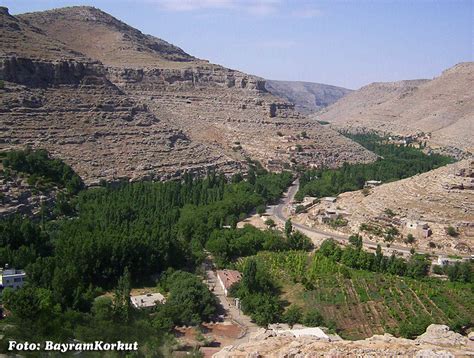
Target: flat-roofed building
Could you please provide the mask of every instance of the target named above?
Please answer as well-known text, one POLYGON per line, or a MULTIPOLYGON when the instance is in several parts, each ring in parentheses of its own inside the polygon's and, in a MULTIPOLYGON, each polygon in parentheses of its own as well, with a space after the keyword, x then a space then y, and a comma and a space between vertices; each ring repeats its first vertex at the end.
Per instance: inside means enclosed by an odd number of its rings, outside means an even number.
POLYGON ((164 296, 160 293, 149 293, 147 294, 132 296, 130 298, 132 304, 135 308, 140 309, 152 308, 156 306, 158 304, 162 304, 166 302, 166 300, 164 296))
POLYGON ((21 288, 24 284, 26 277, 26 273, 22 270, 10 269, 0 269, 0 290, 7 287, 15 289, 21 288))

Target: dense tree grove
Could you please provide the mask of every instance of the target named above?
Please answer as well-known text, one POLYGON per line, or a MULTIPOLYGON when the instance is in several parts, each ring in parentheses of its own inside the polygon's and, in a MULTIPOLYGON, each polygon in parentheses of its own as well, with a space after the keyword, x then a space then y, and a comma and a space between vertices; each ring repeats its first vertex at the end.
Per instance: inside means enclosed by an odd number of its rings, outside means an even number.
POLYGON ((250 225, 246 225, 243 229, 239 229, 217 230, 212 233, 206 245, 206 249, 212 253, 218 266, 224 266, 237 258, 254 255, 263 250, 269 251, 306 250, 310 250, 313 246, 309 238, 297 231, 291 233, 285 238, 280 232, 273 230, 262 231, 250 225))
MULTIPOLYGON (((4 293, 3 302, 14 315, 9 319, 15 327, 29 325, 33 329, 22 332, 13 328, 7 334, 21 340, 57 337, 59 341, 74 337, 82 339, 98 334, 93 340, 101 337, 123 339, 137 336, 140 327, 152 337, 175 324, 195 324, 212 317, 215 309, 215 298, 195 275, 184 271, 193 272, 205 256, 204 249, 212 233, 214 238, 219 235, 217 230, 222 229, 221 235, 236 231, 235 224, 258 207, 276 200, 292 181, 291 173, 271 174, 254 167, 246 180, 236 176, 230 182, 223 176, 210 172, 205 179, 196 179, 187 174, 182 181, 125 183, 84 190, 73 196, 74 190, 57 202, 59 214, 40 222, 19 216, 14 216, 0 220, 0 264, 27 270, 28 283, 24 290, 4 293), (168 282, 164 284, 170 298, 154 319, 130 309, 128 298, 131 284, 152 283, 151 278, 167 271, 168 282), (106 290, 114 290, 113 298, 99 296, 106 290), (169 268, 185 270, 169 274, 169 268)), ((25 151, 7 155, 9 167, 68 186, 68 178, 74 178, 77 174, 67 175, 68 167, 48 157, 47 153, 25 151)), ((146 344, 159 344, 160 341, 147 340, 146 344)), ((145 342, 142 336, 138 341, 145 342)))
POLYGON ((437 154, 432 153, 428 155, 419 149, 411 147, 399 146, 392 144, 385 144, 384 139, 373 134, 344 134, 380 156, 378 160, 372 163, 366 164, 351 164, 345 163, 340 169, 329 169, 323 168, 315 170, 310 170, 302 173, 300 180, 300 189, 295 199, 302 200, 304 196, 313 196, 320 197, 337 195, 343 192, 362 189, 367 180, 379 180, 383 182, 389 182, 405 178, 437 168, 452 162, 451 158, 437 154))
POLYGON ((5 168, 28 174, 29 174, 28 181, 32 184, 36 184, 41 187, 47 186, 50 183, 66 189, 71 194, 77 194, 84 186, 81 179, 72 169, 72 168, 59 159, 52 159, 46 150, 35 150, 28 149, 24 150, 12 151, 6 153, 6 157, 2 160, 5 168))

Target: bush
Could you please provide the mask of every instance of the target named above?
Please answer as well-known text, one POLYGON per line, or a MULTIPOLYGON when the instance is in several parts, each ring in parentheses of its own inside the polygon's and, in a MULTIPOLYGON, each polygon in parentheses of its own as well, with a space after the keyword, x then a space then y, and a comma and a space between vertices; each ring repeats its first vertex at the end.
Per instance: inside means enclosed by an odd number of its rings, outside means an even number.
POLYGON ((432 268, 433 273, 440 275, 443 275, 444 273, 443 267, 439 265, 434 265, 432 268))
POLYGON ((384 213, 388 216, 392 218, 392 217, 396 216, 395 212, 393 212, 390 208, 386 208, 384 211, 384 213))
POLYGON ((306 211, 305 207, 302 205, 297 205, 295 209, 295 213, 298 214, 306 211))
POLYGON ((257 214, 259 215, 263 215, 266 211, 266 207, 263 205, 259 205, 256 210, 257 214))
POLYGON ((426 331, 426 328, 432 323, 428 317, 418 317, 412 321, 406 320, 401 323, 399 327, 399 332, 400 336, 405 337, 403 338, 413 339, 422 334, 426 331))
POLYGON ((415 238, 412 234, 408 234, 407 236, 406 243, 411 244, 415 242, 415 238))
POLYGON ((324 324, 324 319, 320 312, 316 309, 313 308, 308 311, 305 315, 303 320, 303 324, 308 327, 314 327, 323 326, 324 324))
POLYGON ((457 237, 459 234, 458 232, 454 227, 450 226, 446 228, 446 232, 449 236, 453 237, 457 237))
POLYGON ((265 221, 265 225, 266 225, 270 228, 274 228, 276 225, 274 220, 270 218, 265 221))
POLYGON ((294 324, 301 322, 302 316, 303 316, 301 307, 295 305, 291 305, 285 312, 283 315, 283 321, 292 327, 293 327, 294 324))

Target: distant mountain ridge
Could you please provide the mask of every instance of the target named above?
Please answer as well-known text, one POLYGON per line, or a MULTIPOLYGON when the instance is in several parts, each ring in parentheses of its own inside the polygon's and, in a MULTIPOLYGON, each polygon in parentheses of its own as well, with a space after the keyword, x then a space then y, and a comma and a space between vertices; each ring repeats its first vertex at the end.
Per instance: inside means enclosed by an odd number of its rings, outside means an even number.
POLYGON ((351 130, 373 130, 384 133, 391 133, 401 135, 409 135, 422 132, 430 135, 429 145, 433 147, 453 147, 474 153, 474 62, 464 62, 456 65, 444 71, 440 75, 431 80, 417 80, 382 83, 373 83, 351 93, 332 105, 313 115, 313 118, 330 122, 334 127, 351 130))
POLYGON ((334 103, 343 97, 352 92, 352 90, 346 88, 330 85, 318 83, 298 81, 288 81, 266 80, 266 89, 271 93, 275 95, 286 99, 290 102, 294 104, 296 109, 301 112, 306 114, 311 113, 326 107, 334 103))

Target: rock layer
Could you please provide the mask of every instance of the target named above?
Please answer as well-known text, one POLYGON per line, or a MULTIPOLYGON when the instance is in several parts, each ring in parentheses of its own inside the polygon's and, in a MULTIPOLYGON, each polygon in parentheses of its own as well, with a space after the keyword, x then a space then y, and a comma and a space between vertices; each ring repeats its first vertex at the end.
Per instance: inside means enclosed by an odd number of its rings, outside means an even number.
POLYGON ((315 166, 320 165, 337 166, 345 162, 367 162, 375 159, 375 155, 328 128, 323 127, 296 112, 293 105, 266 92, 263 79, 197 59, 163 40, 144 34, 94 7, 73 7, 12 17, 3 9, 2 23, 11 25, 1 27, 0 78, 4 80, 0 108, 1 133, 0 140, 2 149, 28 146, 45 148, 66 161, 91 185, 101 180, 138 179, 142 178, 165 179, 178 177, 187 170, 202 173, 214 167, 229 175, 245 168, 247 158, 258 160, 270 170, 279 170, 297 165, 315 166))
POLYGON ((440 325, 430 325, 425 333, 416 339, 412 340, 401 338, 397 338, 389 334, 373 336, 364 340, 354 341, 341 340, 333 341, 312 337, 297 337, 286 335, 264 334, 254 338, 250 338, 249 342, 234 346, 226 347, 218 353, 214 354, 213 358, 249 357, 256 358, 265 357, 294 358, 313 357, 394 357, 398 356, 407 357, 444 357, 467 356, 474 354, 474 342, 459 334, 450 331, 449 327, 440 325))

